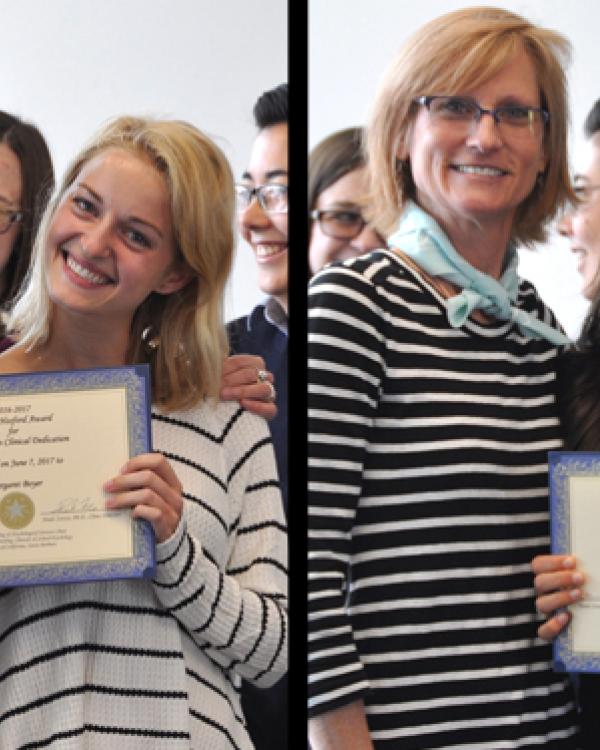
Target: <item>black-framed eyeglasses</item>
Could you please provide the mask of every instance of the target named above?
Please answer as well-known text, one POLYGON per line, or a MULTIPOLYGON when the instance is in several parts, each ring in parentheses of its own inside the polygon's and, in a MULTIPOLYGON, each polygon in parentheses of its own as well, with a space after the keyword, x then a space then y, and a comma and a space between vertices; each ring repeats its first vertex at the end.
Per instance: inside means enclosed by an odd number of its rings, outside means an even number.
POLYGON ((434 95, 436 96, 421 96, 415 99, 415 103, 426 107, 432 120, 466 128, 478 123, 485 114, 490 115, 498 127, 507 135, 519 137, 526 137, 539 134, 550 118, 549 112, 541 108, 517 104, 507 104, 491 109, 481 107, 472 97, 434 95))
POLYGON ((581 185, 576 185, 573 189, 575 194, 579 200, 583 204, 587 203, 591 200, 592 196, 595 191, 600 190, 600 185, 579 184, 581 185))
POLYGON ((326 209, 322 210, 314 210, 310 212, 310 218, 318 222, 320 227, 324 234, 335 239, 350 240, 358 236, 363 230, 367 223, 360 212, 349 209, 326 209))
POLYGON ((237 205, 237 211, 240 212, 247 209, 255 196, 262 210, 271 213, 286 213, 288 210, 288 186, 280 183, 267 183, 263 185, 252 187, 242 184, 236 184, 235 186, 237 205))
POLYGON ((0 235, 6 233, 13 225, 21 222, 24 215, 22 211, 12 209, 0 208, 0 235))

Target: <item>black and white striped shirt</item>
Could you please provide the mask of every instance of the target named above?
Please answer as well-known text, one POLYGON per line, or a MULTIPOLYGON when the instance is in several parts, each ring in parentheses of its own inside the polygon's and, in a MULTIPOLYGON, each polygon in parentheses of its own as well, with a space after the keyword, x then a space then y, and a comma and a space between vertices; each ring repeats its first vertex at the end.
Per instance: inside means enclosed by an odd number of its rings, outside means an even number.
MULTIPOLYGON (((314 278, 309 297, 309 670, 310 714, 315 716, 362 698, 375 748, 490 750, 509 748, 575 748, 575 712, 568 680, 552 671, 550 647, 537 639, 531 559, 549 547, 546 451, 561 447, 555 397, 556 347, 543 340, 527 339, 509 322, 477 323, 470 319, 460 330, 448 326, 444 299, 390 251, 384 250, 326 269, 314 278)), ((528 282, 521 282, 518 305, 556 326, 555 320, 528 282)))
POLYGON ((184 488, 184 516, 174 536, 157 546, 157 571, 154 581, 119 581, 17 588, 0 592, 0 748, 8 750, 43 748, 77 749, 162 750, 250 750, 252 746, 241 710, 238 690, 241 677, 267 687, 285 672, 287 660, 286 592, 287 588, 286 532, 272 445, 266 423, 231 403, 203 404, 193 410, 165 415, 153 412, 153 445, 169 459, 184 488))

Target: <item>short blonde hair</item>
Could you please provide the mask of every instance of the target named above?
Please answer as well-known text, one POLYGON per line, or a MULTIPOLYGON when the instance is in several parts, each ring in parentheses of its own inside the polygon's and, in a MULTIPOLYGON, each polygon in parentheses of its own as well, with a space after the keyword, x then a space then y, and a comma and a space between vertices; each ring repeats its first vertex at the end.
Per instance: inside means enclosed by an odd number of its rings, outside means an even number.
POLYGON ((570 182, 567 150, 568 106, 567 84, 564 69, 570 58, 570 42, 561 34, 535 25, 515 13, 492 7, 473 7, 452 12, 432 20, 419 29, 404 45, 382 79, 372 108, 365 141, 371 187, 374 223, 383 235, 392 232, 407 200, 413 198, 415 189, 408 163, 397 158, 397 151, 408 138, 417 110, 414 99, 422 95, 459 93, 464 89, 478 86, 502 70, 518 51, 524 49, 533 62, 539 86, 541 105, 551 115, 544 134, 544 149, 547 159, 547 165, 542 177, 518 209, 511 238, 526 245, 546 239, 546 224, 574 197, 570 182))
POLYGON ((10 316, 9 329, 18 335, 19 341, 29 347, 43 344, 49 336, 52 313, 52 307, 44 277, 44 250, 50 224, 62 199, 85 165, 100 153, 112 148, 122 148, 148 160, 164 177, 169 193, 172 224, 176 247, 176 262, 189 272, 192 278, 180 291, 167 295, 152 293, 136 310, 131 328, 128 359, 132 363, 147 362, 151 365, 153 401, 168 411, 192 406, 206 396, 218 396, 223 358, 228 350, 222 310, 224 288, 231 270, 234 248, 234 185, 232 172, 225 156, 211 139, 186 122, 133 117, 121 117, 107 124, 71 163, 56 194, 45 211, 34 248, 34 259, 28 281, 10 316), (149 325, 160 344, 155 350, 150 350, 142 340, 142 333, 149 325))

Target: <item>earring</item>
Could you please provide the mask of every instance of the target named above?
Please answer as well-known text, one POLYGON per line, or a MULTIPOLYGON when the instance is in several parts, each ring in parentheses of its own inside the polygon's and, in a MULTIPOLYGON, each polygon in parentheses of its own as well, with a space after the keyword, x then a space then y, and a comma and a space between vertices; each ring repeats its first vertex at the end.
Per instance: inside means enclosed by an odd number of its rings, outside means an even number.
POLYGON ((152 324, 142 330, 141 338, 144 344, 146 350, 148 354, 154 353, 158 348, 160 344, 160 339, 158 335, 153 335, 154 330, 152 324))

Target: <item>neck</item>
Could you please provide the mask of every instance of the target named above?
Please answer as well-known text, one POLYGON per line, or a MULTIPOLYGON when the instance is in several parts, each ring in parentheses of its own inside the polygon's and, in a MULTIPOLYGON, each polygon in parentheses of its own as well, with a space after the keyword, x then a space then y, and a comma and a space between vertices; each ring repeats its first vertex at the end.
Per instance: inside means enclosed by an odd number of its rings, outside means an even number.
POLYGON ((47 342, 31 353, 38 357, 36 369, 63 370, 118 366, 125 365, 129 340, 130 323, 118 323, 110 318, 99 321, 96 315, 92 321, 88 316, 64 315, 61 310, 55 308, 52 323, 50 336, 47 342))
POLYGON ((512 225, 512 217, 508 217, 503 221, 499 221, 497 217, 493 217, 488 220, 478 220, 468 217, 445 216, 429 211, 448 237, 456 250, 472 267, 497 279, 501 277, 504 265, 507 248, 510 241, 512 225))

